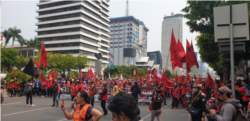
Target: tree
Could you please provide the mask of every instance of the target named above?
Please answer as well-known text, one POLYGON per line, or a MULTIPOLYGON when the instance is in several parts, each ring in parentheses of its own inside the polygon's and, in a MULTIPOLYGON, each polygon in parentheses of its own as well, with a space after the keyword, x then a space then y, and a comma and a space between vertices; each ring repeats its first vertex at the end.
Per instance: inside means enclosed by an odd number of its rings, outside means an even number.
POLYGON ((32 39, 30 39, 30 43, 31 41, 30 46, 31 47, 33 48, 33 56, 35 56, 35 49, 39 47, 37 46, 41 44, 41 41, 40 41, 36 38, 32 39))
POLYGON ((79 70, 79 73, 81 68, 84 69, 85 68, 88 61, 87 55, 83 54, 79 54, 76 58, 76 68, 80 69, 79 70))
POLYGON ((5 39, 5 46, 4 47, 6 47, 6 46, 9 42, 10 38, 10 33, 9 28, 8 30, 4 30, 2 33, 2 35, 5 39))
MULTIPOLYGON (((218 75, 220 75, 222 81, 224 74, 225 85, 226 84, 227 84, 229 80, 228 79, 229 75, 228 74, 229 66, 228 61, 229 63, 229 54, 225 54, 221 55, 220 54, 218 50, 218 43, 214 43, 214 27, 213 8, 215 7, 228 5, 244 3, 248 3, 248 8, 250 8, 250 2, 244 1, 225 1, 220 1, 188 1, 188 6, 187 6, 181 10, 187 14, 183 16, 189 20, 185 23, 190 27, 190 32, 196 32, 200 33, 200 35, 196 37, 197 43, 197 45, 199 49, 199 53, 201 56, 201 60, 204 62, 208 63, 208 65, 216 71, 218 75)), ((243 59, 250 59, 244 54, 235 54, 235 65, 237 66, 239 62, 243 59)), ((249 45, 246 44, 248 47, 246 47, 246 53, 249 53, 249 49, 249 45)))
POLYGON ((22 56, 18 56, 18 61, 19 59, 17 66, 19 70, 22 70, 20 69, 24 67, 28 64, 29 60, 30 59, 26 59, 26 58, 22 56))
POLYGON ((22 49, 25 44, 25 40, 22 39, 17 41, 19 42, 21 47, 21 51, 20 56, 22 56, 22 49))
POLYGON ((19 61, 19 56, 18 58, 19 51, 13 48, 2 48, 1 53, 1 65, 6 68, 7 68, 8 72, 9 72, 11 71, 11 67, 13 67, 17 65, 19 61))
POLYGON ((76 66, 76 58, 73 57, 73 55, 67 54, 64 56, 64 64, 67 66, 65 66, 67 71, 69 72, 72 70, 70 69, 74 69, 76 66))
POLYGON ((9 31, 9 37, 13 39, 12 45, 12 49, 14 46, 14 42, 17 38, 19 40, 23 39, 21 35, 20 36, 21 30, 16 28, 15 26, 14 28, 10 28, 9 31))
POLYGON ((31 47, 31 43, 32 45, 31 41, 25 40, 24 41, 24 42, 27 48, 27 52, 26 50, 27 54, 26 52, 26 57, 28 60, 28 48, 31 47))

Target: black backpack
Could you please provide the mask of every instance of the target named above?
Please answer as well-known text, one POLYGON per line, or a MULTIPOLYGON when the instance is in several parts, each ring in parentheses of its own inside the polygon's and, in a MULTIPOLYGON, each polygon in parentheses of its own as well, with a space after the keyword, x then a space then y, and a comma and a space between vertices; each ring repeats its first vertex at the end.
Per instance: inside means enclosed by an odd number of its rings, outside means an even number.
POLYGON ((246 119, 244 114, 242 110, 243 109, 238 108, 233 104, 229 102, 227 102, 233 105, 236 109, 236 111, 237 111, 235 116, 234 117, 232 121, 247 121, 247 119, 246 119))

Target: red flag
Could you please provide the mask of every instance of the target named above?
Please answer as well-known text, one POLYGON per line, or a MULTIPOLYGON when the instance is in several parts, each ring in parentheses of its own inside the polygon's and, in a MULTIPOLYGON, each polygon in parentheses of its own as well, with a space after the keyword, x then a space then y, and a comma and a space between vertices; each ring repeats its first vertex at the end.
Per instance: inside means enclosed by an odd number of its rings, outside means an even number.
POLYGON ((187 77, 187 81, 193 82, 192 81, 190 78, 190 75, 188 73, 187 77))
POLYGON ((42 43, 41 47, 41 51, 40 60, 41 64, 43 64, 43 68, 45 68, 47 64, 47 54, 44 46, 42 43))
POLYGON ((52 79, 52 76, 50 72, 48 74, 48 79, 52 79))
POLYGON ((88 71, 86 75, 86 79, 90 80, 89 79, 89 68, 88 71))
POLYGON ((134 75, 136 75, 136 70, 134 68, 134 75))
POLYGON ((82 77, 82 69, 81 67, 79 75, 81 79, 82 77))
POLYGON ((178 82, 178 78, 177 73, 176 71, 175 79, 175 83, 177 83, 178 82))
POLYGON ((206 82, 208 86, 209 87, 214 86, 214 80, 212 78, 209 74, 208 72, 208 76, 206 82))
POLYGON ((191 40, 191 46, 188 41, 189 40, 185 40, 187 41, 186 46, 186 63, 187 73, 191 72, 190 71, 190 68, 194 65, 198 66, 196 67, 199 68, 199 63, 198 65, 197 58, 195 56, 193 47, 192 42, 191 40))
POLYGON ((143 82, 142 77, 142 73, 140 73, 140 81, 143 82))
POLYGON ((90 75, 91 79, 95 78, 95 76, 91 68, 90 71, 90 75))
POLYGON ((183 68, 182 65, 185 61, 185 52, 183 51, 182 50, 183 47, 181 48, 182 45, 180 41, 177 45, 176 40, 172 29, 171 42, 170 48, 169 51, 170 49, 170 54, 172 65, 173 70, 176 68, 174 67, 178 67, 183 68))
POLYGON ((147 73, 146 81, 148 82, 150 80, 149 73, 150 72, 152 71, 150 70, 148 70, 147 73))
POLYGON ((195 74, 194 75, 194 80, 197 81, 195 74))
POLYGON ((41 70, 41 82, 46 82, 46 81, 42 72, 41 70))
POLYGON ((179 81, 183 84, 185 82, 184 79, 184 75, 181 75, 179 81))
POLYGON ((36 67, 39 68, 40 68, 41 64, 35 60, 36 67))
POLYGON ((200 76, 197 83, 199 84, 202 84, 202 78, 200 76))
POLYGON ((56 77, 56 71, 54 69, 52 72, 52 78, 55 79, 56 79, 57 75, 56 77))

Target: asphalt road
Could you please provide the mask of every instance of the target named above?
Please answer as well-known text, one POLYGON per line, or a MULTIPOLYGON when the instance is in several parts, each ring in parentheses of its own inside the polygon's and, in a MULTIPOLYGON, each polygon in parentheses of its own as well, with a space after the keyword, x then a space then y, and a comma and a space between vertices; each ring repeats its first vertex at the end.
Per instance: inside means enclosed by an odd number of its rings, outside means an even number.
MULTIPOLYGON (((50 107, 52 104, 52 98, 43 97, 45 98, 37 97, 33 97, 33 103, 37 106, 33 107, 27 107, 26 104, 26 97, 20 97, 18 98, 9 98, 5 99, 1 107, 1 117, 2 121, 67 121, 67 120, 64 116, 62 111, 59 106, 58 108, 54 107, 50 107)), ((168 99, 167 100, 168 105, 164 106, 162 109, 162 121, 187 121, 189 116, 185 108, 171 109, 171 99, 172 98, 168 99)), ((150 121, 150 117, 151 113, 148 109, 148 105, 141 105, 139 106, 141 113, 141 117, 143 121, 150 121)), ((111 113, 109 112, 107 116, 103 116, 100 120, 101 121, 111 121, 112 117, 111 113)), ((72 109, 68 108, 70 107, 71 100, 65 100, 65 104, 68 111, 70 112, 72 109)), ((102 112, 103 112, 99 102, 95 102, 94 107, 98 110, 102 112)), ((59 100, 59 105, 61 104, 61 100, 59 100)), ((155 117, 155 121, 157 120, 155 117)))

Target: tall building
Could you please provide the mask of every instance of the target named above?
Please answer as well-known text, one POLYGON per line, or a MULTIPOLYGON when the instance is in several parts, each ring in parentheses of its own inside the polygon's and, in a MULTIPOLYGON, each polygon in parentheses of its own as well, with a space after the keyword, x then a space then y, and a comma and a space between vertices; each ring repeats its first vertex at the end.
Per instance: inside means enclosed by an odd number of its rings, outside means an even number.
POLYGON ((106 0, 84 1, 66 1, 62 0, 52 1, 41 1, 36 5, 40 8, 36 12, 40 15, 36 17, 38 19, 38 23, 36 23, 38 29, 34 30, 39 34, 35 37, 42 41, 44 41, 44 45, 47 52, 59 53, 64 54, 72 54, 73 56, 77 56, 81 53, 86 54, 89 60, 87 64, 89 66, 95 66, 95 61, 97 60, 95 56, 96 53, 102 53, 103 57, 100 59, 102 62, 102 68, 104 69, 107 65, 108 61, 107 61, 109 50, 109 21, 108 16, 109 8, 109 4, 106 0))
MULTIPOLYGON (((182 33, 182 14, 175 14, 171 13, 171 16, 165 16, 162 23, 161 44, 162 63, 162 65, 163 69, 167 69, 172 70, 172 64, 170 60, 170 55, 169 50, 171 41, 171 37, 172 31, 173 30, 177 43, 178 43, 178 38, 182 44, 182 38, 183 34, 182 33)), ((180 73, 182 72, 177 72, 180 73)))
POLYGON ((204 73, 204 64, 200 61, 198 61, 200 70, 200 73, 204 73))
POLYGON ((132 16, 126 16, 124 17, 110 18, 110 53, 115 57, 111 59, 114 65, 120 65, 118 66, 124 65, 126 66, 131 65, 135 65, 136 61, 141 57, 146 57, 147 55, 147 33, 149 30, 144 24, 143 22, 139 20, 132 16))
POLYGON ((159 51, 155 51, 151 52, 147 52, 147 56, 149 57, 149 60, 153 60, 154 62, 154 64, 159 64, 161 69, 162 69, 162 59, 161 52, 159 51))

